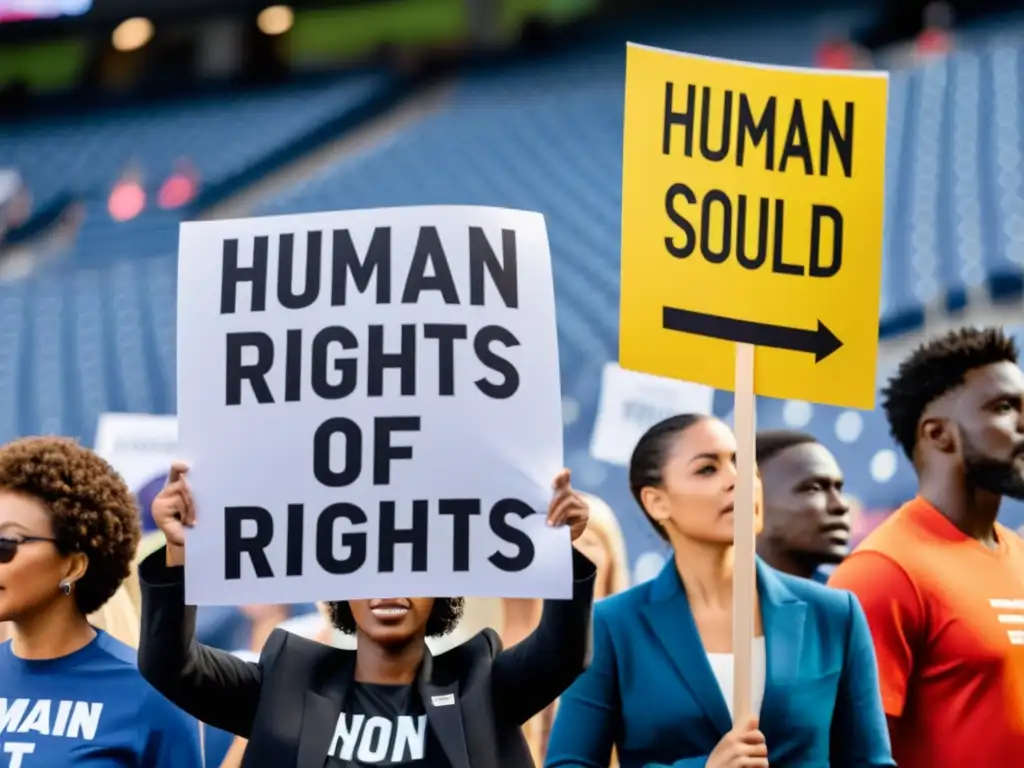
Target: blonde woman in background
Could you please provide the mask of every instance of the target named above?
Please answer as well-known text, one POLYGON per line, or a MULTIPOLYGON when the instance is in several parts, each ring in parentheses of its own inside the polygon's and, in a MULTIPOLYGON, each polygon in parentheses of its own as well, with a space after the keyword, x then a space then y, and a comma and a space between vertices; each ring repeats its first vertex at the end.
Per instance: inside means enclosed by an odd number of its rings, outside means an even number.
MULTIPOLYGON (((165 545, 164 533, 157 531, 144 536, 141 540, 128 576, 111 599, 97 611, 88 616, 89 623, 95 628, 103 631, 132 648, 138 649, 141 625, 141 590, 139 585, 137 569, 140 562, 151 553, 165 545)), ((205 763, 203 725, 197 722, 201 758, 205 763)))
POLYGON ((88 620, 95 628, 103 630, 127 645, 137 649, 139 643, 141 614, 141 594, 137 571, 138 565, 144 558, 164 544, 164 536, 160 531, 146 535, 141 540, 129 575, 115 594, 99 611, 89 615, 88 620))
MULTIPOLYGON (((605 501, 594 495, 580 492, 591 509, 590 526, 574 544, 596 567, 594 602, 629 588, 630 572, 622 531, 613 511, 605 501)), ((542 600, 506 598, 467 600, 463 623, 469 625, 467 631, 475 632, 473 626, 491 626, 498 630, 506 648, 514 645, 528 636, 539 625, 542 608, 542 600)), ((557 700, 522 726, 536 766, 543 765, 548 741, 558 704, 557 700)), ((610 765, 615 765, 614 757, 610 765)))
POLYGON ((616 594, 630 587, 630 570, 623 533, 613 510, 604 500, 594 495, 581 492, 581 496, 591 505, 591 524, 581 537, 576 541, 576 547, 596 563, 598 571, 596 593, 596 600, 616 594))
MULTIPOLYGON (((591 494, 580 492, 590 507, 591 517, 587 531, 574 544, 598 568, 595 583, 595 602, 625 590, 630 586, 630 570, 621 528, 611 507, 602 499, 591 494)), ((541 600, 504 599, 504 622, 489 625, 502 628, 501 636, 506 648, 528 636, 540 621, 541 600)), ((525 723, 523 729, 536 766, 543 766, 551 729, 558 706, 558 699, 547 708, 525 723)), ((610 764, 613 768, 618 764, 613 753, 610 764)))

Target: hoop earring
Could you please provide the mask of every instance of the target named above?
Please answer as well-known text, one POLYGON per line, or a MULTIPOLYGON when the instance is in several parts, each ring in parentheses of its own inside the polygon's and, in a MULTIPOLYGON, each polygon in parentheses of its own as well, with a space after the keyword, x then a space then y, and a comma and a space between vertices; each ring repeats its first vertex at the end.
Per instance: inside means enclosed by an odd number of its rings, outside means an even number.
POLYGON ((73 588, 72 583, 66 579, 61 581, 60 585, 60 589, 62 593, 66 596, 70 596, 73 588))

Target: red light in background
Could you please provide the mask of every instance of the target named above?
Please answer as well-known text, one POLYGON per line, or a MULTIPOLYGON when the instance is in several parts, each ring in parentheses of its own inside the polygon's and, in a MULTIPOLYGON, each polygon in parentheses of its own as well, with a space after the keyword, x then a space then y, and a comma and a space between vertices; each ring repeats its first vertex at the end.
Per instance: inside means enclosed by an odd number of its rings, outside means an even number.
POLYGON ((164 209, 172 209, 181 207, 192 201, 196 192, 196 185, 194 181, 188 174, 180 173, 175 173, 164 183, 159 192, 158 199, 158 206, 164 209))
POLYGON ((853 45, 843 39, 830 39, 820 45, 816 53, 815 65, 821 68, 842 70, 855 68, 857 62, 855 49, 853 45))
POLYGON ((138 216, 144 209, 146 205, 146 195, 144 190, 138 182, 132 181, 122 181, 115 186, 108 200, 108 210, 111 216, 115 221, 122 222, 128 221, 138 216))
POLYGON ((188 157, 180 157, 175 163, 173 171, 162 186, 158 194, 158 206, 164 209, 170 209, 179 208, 193 201, 198 192, 200 178, 197 170, 188 157))
POLYGON ((924 56, 940 56, 950 52, 953 47, 953 42, 952 37, 946 29, 932 27, 924 29, 918 37, 915 43, 915 48, 918 54, 924 56))

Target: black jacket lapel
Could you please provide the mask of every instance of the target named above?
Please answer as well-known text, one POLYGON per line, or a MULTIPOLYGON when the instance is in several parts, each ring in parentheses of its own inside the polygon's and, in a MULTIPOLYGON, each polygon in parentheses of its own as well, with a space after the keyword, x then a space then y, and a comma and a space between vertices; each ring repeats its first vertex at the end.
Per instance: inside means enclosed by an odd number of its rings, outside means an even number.
POLYGON ((320 670, 318 676, 327 686, 320 692, 309 690, 305 693, 296 758, 296 768, 322 767, 326 760, 346 695, 354 674, 354 652, 338 651, 337 661, 324 666, 334 668, 320 670))
POLYGON ((427 651, 419 674, 419 689, 427 715, 429 725, 453 768, 471 768, 467 749, 457 680, 448 683, 434 682, 432 678, 433 666, 431 654, 427 651))
POLYGON ((340 710, 340 703, 312 691, 307 691, 305 696, 296 763, 296 768, 311 768, 315 766, 321 766, 325 763, 337 723, 340 710))

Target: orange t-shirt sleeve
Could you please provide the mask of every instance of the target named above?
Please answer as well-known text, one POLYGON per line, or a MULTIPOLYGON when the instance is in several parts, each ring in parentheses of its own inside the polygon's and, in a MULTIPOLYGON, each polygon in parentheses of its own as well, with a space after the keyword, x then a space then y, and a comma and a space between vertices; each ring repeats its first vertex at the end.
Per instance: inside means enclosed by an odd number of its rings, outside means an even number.
POLYGON ((835 571, 829 581, 829 586, 850 591, 857 597, 865 613, 873 639, 879 671, 880 686, 885 713, 893 718, 902 714, 906 701, 908 685, 914 666, 913 649, 919 647, 918 640, 923 630, 923 608, 917 589, 904 569, 883 554, 868 551, 851 555, 835 571))

